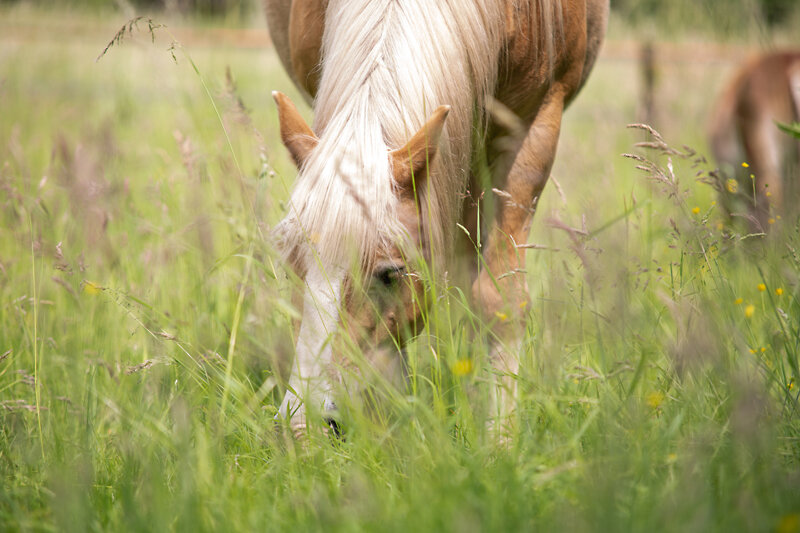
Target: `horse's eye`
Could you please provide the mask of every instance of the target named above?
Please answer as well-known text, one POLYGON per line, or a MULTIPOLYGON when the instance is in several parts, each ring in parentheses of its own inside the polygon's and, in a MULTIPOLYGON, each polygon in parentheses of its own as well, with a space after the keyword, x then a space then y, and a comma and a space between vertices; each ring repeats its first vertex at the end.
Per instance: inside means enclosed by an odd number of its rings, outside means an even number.
POLYGON ((391 287, 395 285, 405 273, 405 267, 401 265, 393 265, 388 267, 384 267, 377 269, 373 275, 375 279, 379 281, 382 286, 387 287, 391 287))

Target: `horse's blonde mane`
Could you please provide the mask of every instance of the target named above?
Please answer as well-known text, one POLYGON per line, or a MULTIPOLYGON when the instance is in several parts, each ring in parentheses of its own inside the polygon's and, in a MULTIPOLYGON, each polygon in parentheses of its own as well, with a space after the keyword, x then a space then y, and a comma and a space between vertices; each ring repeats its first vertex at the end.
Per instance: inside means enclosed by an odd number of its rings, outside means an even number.
MULTIPOLYGON (((402 147, 440 104, 452 106, 431 170, 429 180, 420 197, 425 230, 435 259, 444 257, 449 250, 469 171, 473 134, 483 123, 484 104, 494 90, 507 15, 505 3, 495 0, 330 0, 327 8, 321 81, 315 104, 314 129, 320 140, 302 169, 292 194, 290 211, 279 230, 290 252, 310 240, 325 264, 344 264, 348 251, 357 250, 362 261, 368 261, 376 248, 398 237, 402 231, 397 221, 395 196, 388 151, 402 147)), ((555 0, 534 0, 537 7, 524 8, 552 14, 555 0)))

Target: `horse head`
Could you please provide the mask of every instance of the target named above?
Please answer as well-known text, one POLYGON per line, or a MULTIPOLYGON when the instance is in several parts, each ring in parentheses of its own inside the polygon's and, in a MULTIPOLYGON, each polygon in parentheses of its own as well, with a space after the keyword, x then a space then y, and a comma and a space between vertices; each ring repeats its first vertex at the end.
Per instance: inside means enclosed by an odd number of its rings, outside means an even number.
MULTIPOLYGON (((332 361, 337 359, 335 337, 359 348, 371 363, 381 353, 391 352, 395 357, 405 338, 416 331, 426 298, 418 266, 431 255, 420 199, 430 174, 450 106, 439 106, 420 129, 410 137, 404 146, 358 157, 353 161, 340 161, 336 166, 336 180, 346 185, 337 190, 343 196, 351 195, 344 209, 365 211, 360 223, 386 226, 374 232, 362 227, 353 235, 337 235, 336 231, 347 231, 347 225, 333 228, 341 217, 316 212, 301 214, 309 207, 295 188, 287 217, 278 227, 278 238, 285 242, 284 253, 291 267, 304 282, 303 312, 290 386, 278 415, 291 418, 293 426, 305 425, 306 407, 322 411, 323 416, 332 416, 330 411, 335 410, 329 376, 332 361), (392 197, 381 201, 386 205, 366 205, 374 199, 362 195, 358 184, 384 179, 392 197), (336 238, 335 253, 326 253, 322 248, 336 238), (384 224, 373 219, 388 215, 392 220, 384 224), (368 175, 373 168, 376 175, 368 175)), ((313 174, 326 163, 314 159, 328 156, 320 146, 322 141, 304 120, 288 97, 276 91, 273 95, 278 107, 281 139, 299 170, 298 181, 313 193, 334 194, 313 174)), ((325 206, 340 205, 335 199, 327 198, 325 206)))

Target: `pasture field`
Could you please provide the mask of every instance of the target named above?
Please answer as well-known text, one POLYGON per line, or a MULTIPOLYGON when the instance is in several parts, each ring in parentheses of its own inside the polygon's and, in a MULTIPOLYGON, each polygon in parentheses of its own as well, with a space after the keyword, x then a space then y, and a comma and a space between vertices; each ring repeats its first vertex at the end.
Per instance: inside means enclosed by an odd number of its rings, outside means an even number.
POLYGON ((612 19, 610 40, 586 88, 566 114, 559 157, 532 231, 527 269, 534 305, 528 310, 516 412, 503 439, 486 431, 484 406, 490 380, 485 345, 488 326, 478 322, 458 288, 438 284, 425 331, 408 348, 409 383, 398 390, 375 379, 375 409, 349 409, 343 441, 312 431, 302 443, 276 430, 272 421, 281 392, 277 374, 293 354, 291 283, 269 243, 270 229, 281 217, 295 171, 279 141, 272 89, 300 100, 259 30, 205 35, 202 29, 158 28, 152 43, 146 23, 94 61, 126 18, 0 7, 0 529, 7 531, 354 531, 800 531, 800 226, 796 219, 775 218, 771 237, 749 236, 723 225, 705 154, 704 122, 719 86, 748 48, 742 43, 726 49, 685 41, 671 44, 669 60, 658 64, 656 125, 667 142, 686 156, 633 147, 647 132, 625 127, 638 119, 639 76, 635 44, 612 19), (651 163, 624 158, 621 153, 636 153, 651 163))

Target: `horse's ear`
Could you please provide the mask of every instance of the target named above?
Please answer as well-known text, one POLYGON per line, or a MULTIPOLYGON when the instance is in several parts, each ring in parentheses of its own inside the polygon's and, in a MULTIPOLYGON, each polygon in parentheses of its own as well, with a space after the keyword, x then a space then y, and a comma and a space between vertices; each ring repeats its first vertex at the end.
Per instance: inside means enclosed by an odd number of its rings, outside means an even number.
POLYGON ((410 189, 412 185, 412 179, 416 176, 419 180, 427 174, 428 165, 433 161, 444 124, 446 118, 450 110, 450 106, 443 105, 437 108, 422 128, 409 140, 405 146, 391 153, 394 177, 401 189, 410 189))
POLYGON ((277 91, 273 91, 272 95, 278 107, 281 139, 299 168, 305 162, 313 148, 318 144, 318 139, 314 133, 299 113, 296 107, 286 95, 277 91))

